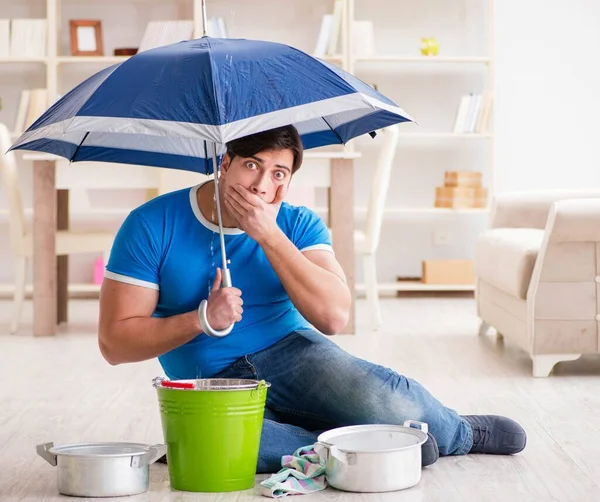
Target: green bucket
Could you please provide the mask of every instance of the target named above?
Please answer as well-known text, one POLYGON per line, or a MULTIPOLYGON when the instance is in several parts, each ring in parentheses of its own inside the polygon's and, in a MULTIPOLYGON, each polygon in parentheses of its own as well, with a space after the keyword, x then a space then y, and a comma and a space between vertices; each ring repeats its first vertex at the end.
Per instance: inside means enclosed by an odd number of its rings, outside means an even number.
POLYGON ((234 379, 203 379, 170 381, 158 378, 153 381, 158 395, 164 439, 167 446, 167 458, 170 482, 172 489, 194 492, 224 492, 250 489, 254 486, 267 391, 270 384, 263 381, 234 379))

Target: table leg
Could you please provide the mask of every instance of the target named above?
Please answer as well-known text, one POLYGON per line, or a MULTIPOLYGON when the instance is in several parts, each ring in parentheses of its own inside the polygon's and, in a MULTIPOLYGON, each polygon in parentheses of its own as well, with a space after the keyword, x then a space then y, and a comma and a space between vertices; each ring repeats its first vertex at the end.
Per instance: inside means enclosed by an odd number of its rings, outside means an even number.
POLYGON ((342 333, 355 334, 355 264, 354 241, 354 182, 353 159, 333 159, 331 169, 331 184, 329 200, 329 216, 333 237, 333 246, 336 257, 344 271, 352 297, 349 320, 342 333))
POLYGON ((34 313, 33 332, 35 336, 50 336, 56 334, 57 306, 56 289, 57 283, 55 246, 55 231, 57 223, 57 217, 55 179, 55 164, 51 161, 34 161, 33 168, 34 213, 33 218, 33 309, 34 313))
MULTIPOLYGON (((57 256, 57 324, 68 322, 68 279, 69 259, 68 255, 57 256)), ((57 230, 69 230, 69 190, 57 190, 57 230)))

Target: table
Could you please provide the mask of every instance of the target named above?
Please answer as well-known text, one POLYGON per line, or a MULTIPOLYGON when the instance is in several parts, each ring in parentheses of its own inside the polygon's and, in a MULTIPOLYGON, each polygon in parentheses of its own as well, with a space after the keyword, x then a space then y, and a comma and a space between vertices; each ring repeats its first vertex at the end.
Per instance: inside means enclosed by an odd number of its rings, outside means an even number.
MULTIPOLYGON (((22 159, 33 161, 33 302, 34 315, 33 330, 35 336, 55 335, 57 324, 67 321, 68 293, 68 256, 55 257, 55 233, 57 229, 66 230, 69 224, 69 195, 67 183, 57 187, 56 162, 65 160, 52 154, 34 153, 25 153, 22 159)), ((354 234, 354 160, 361 155, 357 152, 321 152, 309 151, 304 154, 304 166, 295 174, 293 183, 312 187, 327 186, 329 190, 329 223, 334 236, 333 246, 337 259, 345 272, 352 297, 350 319, 342 333, 349 334, 355 333, 355 277, 354 234), (330 169, 317 166, 324 162, 329 163, 330 169)), ((164 170, 147 167, 157 173, 164 170)))

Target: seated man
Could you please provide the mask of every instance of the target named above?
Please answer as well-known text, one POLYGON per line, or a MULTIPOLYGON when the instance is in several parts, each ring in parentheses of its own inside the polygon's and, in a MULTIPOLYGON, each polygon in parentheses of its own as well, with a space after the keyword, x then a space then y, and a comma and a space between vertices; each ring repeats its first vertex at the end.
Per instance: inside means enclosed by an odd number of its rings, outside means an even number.
POLYGON ((258 466, 258 472, 275 472, 281 468, 281 457, 316 441, 318 432, 342 426, 373 423, 402 424, 407 418, 428 423, 431 437, 423 447, 423 465, 430 465, 441 455, 458 455, 470 453, 513 454, 525 448, 526 434, 512 419, 495 416, 462 416, 444 406, 417 382, 386 368, 349 355, 327 337, 340 332, 348 320, 351 297, 343 271, 333 255, 329 233, 322 220, 307 208, 291 206, 282 201, 290 182, 302 162, 302 144, 295 127, 287 126, 231 141, 222 160, 220 183, 225 241, 234 287, 221 287, 221 259, 213 181, 161 196, 132 211, 119 230, 107 266, 100 299, 99 345, 104 358, 113 365, 158 358, 169 379, 220 378, 263 379, 271 383, 267 399, 258 466), (221 339, 203 334, 197 309, 201 301, 206 299, 208 326, 219 331, 235 323, 232 333, 221 339))

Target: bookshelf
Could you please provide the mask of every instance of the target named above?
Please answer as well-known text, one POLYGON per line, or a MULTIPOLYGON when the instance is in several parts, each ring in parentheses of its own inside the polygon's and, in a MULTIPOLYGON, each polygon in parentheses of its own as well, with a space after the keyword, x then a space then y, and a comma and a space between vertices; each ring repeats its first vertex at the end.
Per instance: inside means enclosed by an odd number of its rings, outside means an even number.
MULTIPOLYGON (((387 2, 383 0, 347 0, 348 15, 346 19, 348 38, 346 70, 379 89, 415 117, 419 125, 403 124, 384 212, 384 226, 378 259, 378 270, 380 278, 379 289, 381 293, 398 291, 419 292, 461 292, 474 290, 474 285, 454 284, 426 284, 415 281, 395 281, 398 276, 419 277, 421 259, 465 258, 465 251, 474 247, 477 228, 486 224, 494 191, 494 135, 491 118, 484 129, 461 127, 457 117, 463 96, 489 92, 493 100, 494 53, 493 48, 493 0, 468 0, 450 5, 435 0, 387 2), (486 208, 450 209, 433 207, 432 191, 441 184, 444 170, 478 170, 482 172, 488 192, 486 208), (414 241, 414 253, 399 249, 397 262, 390 262, 391 250, 383 240, 386 234, 394 235, 395 242, 414 241), (441 47, 436 56, 419 54, 421 38, 436 36, 441 47), (456 250, 434 244, 434 232, 444 231, 462 243, 456 250), (365 30, 365 24, 372 24, 371 32, 365 30), (357 44, 367 45, 364 51, 357 44)), ((361 151, 364 159, 369 157, 368 150, 376 151, 365 138, 356 138, 353 146, 361 151)), ((366 212, 366 198, 356 201, 355 214, 360 219, 366 212)), ((356 187, 368 185, 366 177, 357 172, 356 187)))
MULTIPOLYGON (((489 202, 494 195, 494 130, 483 133, 458 133, 453 131, 453 123, 461 96, 470 92, 493 91, 493 0, 464 0, 458 5, 440 0, 409 1, 361 0, 315 0, 284 2, 273 0, 207 0, 208 17, 223 16, 231 36, 280 41, 314 54, 324 15, 333 15, 337 3, 341 5, 338 43, 321 57, 377 87, 414 116, 420 125, 402 125, 397 157, 386 203, 384 236, 390 237, 415 221, 435 225, 450 221, 472 226, 474 221, 484 222, 489 209, 444 209, 432 207, 435 183, 442 183, 444 165, 467 165, 470 170, 479 165, 484 174, 489 202), (355 21, 370 21, 374 25, 376 50, 369 54, 356 50, 358 32, 355 21), (422 36, 436 36, 441 43, 438 56, 419 56, 419 41, 422 36)), ((22 87, 47 88, 49 102, 103 67, 124 61, 127 57, 111 55, 114 47, 138 47, 148 22, 159 19, 192 20, 195 38, 203 33, 201 0, 126 1, 25 0, 17 4, 0 6, 0 18, 42 18, 47 20, 47 53, 42 57, 0 57, 0 71, 22 76, 22 87), (68 43, 70 18, 103 20, 104 56, 70 56, 68 43)), ((370 180, 368 176, 369 158, 377 153, 378 141, 365 137, 353 140, 347 147, 362 151, 362 160, 357 161, 355 214, 359 220, 365 216, 370 180)), ((402 267, 417 269, 417 257, 430 251, 424 243, 413 257, 392 262, 385 255, 380 270, 382 292, 394 287, 393 278, 411 274, 402 267)), ((99 207, 74 215, 77 220, 88 218, 93 222, 122 220, 128 209, 99 207)), ((18 108, 8 91, 16 95, 15 84, 0 82, 0 93, 5 104, 0 118, 11 127, 18 108)), ((435 285, 396 284, 397 290, 437 290, 435 285)), ((324 215, 327 206, 322 199, 317 201, 317 211, 324 215)), ((440 285, 438 291, 452 291, 452 285, 440 285)), ((456 290, 465 290, 465 285, 457 285, 456 290)), ((441 258, 446 250, 437 249, 441 258)), ((422 237, 422 243, 432 240, 422 237)))

